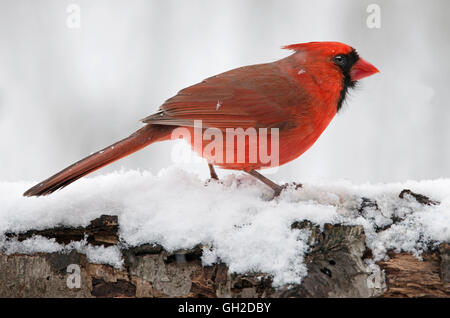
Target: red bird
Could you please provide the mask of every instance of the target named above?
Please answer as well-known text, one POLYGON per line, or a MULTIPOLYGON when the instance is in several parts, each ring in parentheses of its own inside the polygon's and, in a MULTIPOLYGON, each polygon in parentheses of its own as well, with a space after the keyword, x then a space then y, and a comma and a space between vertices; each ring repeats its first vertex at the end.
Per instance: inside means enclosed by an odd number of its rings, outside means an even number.
MULTIPOLYGON (((273 128, 277 133, 276 143, 266 147, 272 152, 277 151, 277 165, 282 165, 298 157, 312 146, 342 106, 349 88, 353 88, 357 81, 378 72, 374 66, 362 59, 352 47, 338 42, 312 42, 308 43, 288 45, 283 48, 295 51, 292 55, 275 62, 241 67, 209 78, 199 83, 184 89, 164 103, 156 113, 142 120, 146 125, 128 137, 81 160, 33 187, 24 193, 25 196, 37 196, 49 194, 100 168, 137 151, 153 143, 171 139, 177 127, 195 135, 196 122, 201 121, 202 125, 201 132, 206 132, 206 128, 214 128, 216 132, 226 133, 227 129, 260 130, 265 127, 268 132, 268 140, 275 137, 273 128)), ((209 143, 202 138, 200 146, 196 145, 193 137, 187 139, 196 151, 208 160, 212 178, 218 179, 213 166, 217 165, 226 169, 243 170, 271 187, 277 196, 284 188, 263 176, 255 170, 267 167, 267 162, 258 157, 252 159, 249 151, 245 152, 245 160, 235 155, 233 160, 218 160, 217 153, 237 154, 239 144, 225 142, 222 147, 206 153, 209 143)), ((260 150, 262 138, 259 134, 253 139, 246 135, 245 140, 245 150, 256 144, 256 149, 260 150)))

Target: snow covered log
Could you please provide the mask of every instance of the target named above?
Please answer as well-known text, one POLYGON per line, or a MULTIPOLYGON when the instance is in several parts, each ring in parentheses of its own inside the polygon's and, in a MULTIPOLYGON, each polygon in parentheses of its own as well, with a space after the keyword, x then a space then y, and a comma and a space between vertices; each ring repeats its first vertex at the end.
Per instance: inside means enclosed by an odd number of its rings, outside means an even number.
POLYGON ((121 268, 89 261, 87 256, 75 250, 26 255, 19 253, 0 253, 0 297, 450 297, 450 245, 443 243, 436 249, 423 254, 421 260, 411 254, 389 251, 389 259, 377 262, 382 271, 373 270, 374 263, 368 261, 373 257, 372 252, 367 246, 363 227, 359 225, 324 224, 323 229, 309 221, 296 221, 291 226, 292 230, 309 230, 308 242, 311 247, 304 259, 308 273, 301 283, 273 287, 271 275, 260 273, 232 274, 226 264, 220 263, 209 266, 202 265, 201 257, 204 250, 202 246, 168 253, 161 245, 146 244, 134 247, 120 247, 118 217, 104 215, 84 227, 59 227, 51 229, 33 230, 17 234, 7 233, 8 240, 24 241, 32 237, 41 236, 66 244, 70 242, 86 240, 92 245, 103 246, 118 246, 122 251, 124 264, 121 268))
POLYGON ((217 181, 207 181, 195 174, 175 167, 160 171, 157 175, 144 171, 122 171, 79 180, 70 187, 47 197, 25 198, 21 195, 33 182, 0 182, 0 296, 58 296, 195 297, 253 296, 258 297, 393 297, 449 296, 450 190, 450 179, 374 184, 354 184, 348 181, 302 181, 302 187, 288 186, 276 199, 266 186, 243 174, 229 174, 217 181))

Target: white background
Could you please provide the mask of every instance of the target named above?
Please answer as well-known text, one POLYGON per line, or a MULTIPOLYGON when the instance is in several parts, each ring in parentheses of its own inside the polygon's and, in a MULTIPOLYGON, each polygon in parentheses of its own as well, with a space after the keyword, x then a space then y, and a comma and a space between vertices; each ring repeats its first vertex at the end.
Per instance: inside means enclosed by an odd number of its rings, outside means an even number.
MULTIPOLYGON (((279 49, 282 45, 301 42, 330 40, 344 42, 356 48, 361 56, 378 67, 381 73, 364 80, 352 94, 343 110, 309 151, 295 161, 282 167, 272 178, 280 180, 331 179, 348 179, 355 182, 399 181, 409 179, 431 179, 450 176, 450 104, 450 88, 449 1, 372 1, 350 0, 341 1, 211 0, 97 0, 75 1, 47 0, 0 0, 0 181, 35 180, 45 178, 84 156, 126 136, 141 126, 138 120, 156 111, 160 104, 179 90, 212 75, 240 66, 272 61, 287 56, 289 52, 279 49), (366 8, 371 2, 381 5, 381 29, 369 29, 366 25, 366 8), (81 29, 68 29, 66 8, 72 2, 81 6, 81 29)), ((167 142, 151 146, 98 172, 103 173, 123 167, 157 171, 171 164, 172 143, 167 142)), ((202 165, 201 170, 206 176, 207 167, 202 165)))

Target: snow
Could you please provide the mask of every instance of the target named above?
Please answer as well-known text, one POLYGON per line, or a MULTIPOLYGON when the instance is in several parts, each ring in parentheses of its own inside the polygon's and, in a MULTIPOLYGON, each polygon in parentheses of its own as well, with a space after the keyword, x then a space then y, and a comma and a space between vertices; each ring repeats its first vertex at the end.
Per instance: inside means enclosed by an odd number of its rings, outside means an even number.
POLYGON ((84 240, 80 242, 72 242, 66 245, 57 243, 54 239, 50 239, 37 235, 20 242, 16 239, 6 240, 5 237, 0 238, 0 245, 5 253, 8 255, 15 253, 24 254, 32 254, 40 252, 51 253, 59 252, 62 253, 69 253, 72 249, 86 255, 88 260, 92 263, 107 264, 118 268, 122 268, 123 262, 121 252, 117 246, 111 246, 107 247, 101 246, 93 246, 89 244, 84 240))
MULTIPOLYGON (((302 189, 287 188, 278 199, 271 200, 271 190, 249 176, 241 174, 228 175, 220 182, 203 180, 193 173, 170 167, 155 175, 144 171, 122 171, 81 179, 65 189, 47 197, 33 198, 22 197, 22 193, 34 183, 28 182, 0 182, 0 251, 8 253, 65 252, 76 250, 87 255, 91 262, 108 264, 120 268, 124 262, 119 247, 93 247, 85 241, 63 245, 42 237, 35 236, 22 242, 5 238, 4 233, 49 228, 57 226, 87 226, 91 220, 103 214, 118 215, 120 230, 119 234, 124 246, 135 246, 145 243, 158 243, 169 251, 191 248, 199 244, 204 245, 203 262, 206 266, 222 260, 236 273, 261 272, 273 275, 275 285, 290 283, 300 283, 308 272, 302 258, 308 250, 307 239, 309 234, 308 230, 291 230, 291 223, 306 219, 322 226, 327 223, 359 224, 365 227, 366 243, 372 250, 376 261, 385 258, 387 250, 406 251, 418 256, 429 247, 444 241, 450 241, 450 179, 383 184, 354 184, 348 181, 317 181, 304 184, 302 189), (397 196, 405 188, 439 201, 441 205, 427 206, 418 203, 413 199, 401 199, 397 196), (362 202, 362 197, 377 201, 379 210, 369 207, 362 213, 357 212, 362 202)), ((372 263, 373 271, 378 267, 372 263)))

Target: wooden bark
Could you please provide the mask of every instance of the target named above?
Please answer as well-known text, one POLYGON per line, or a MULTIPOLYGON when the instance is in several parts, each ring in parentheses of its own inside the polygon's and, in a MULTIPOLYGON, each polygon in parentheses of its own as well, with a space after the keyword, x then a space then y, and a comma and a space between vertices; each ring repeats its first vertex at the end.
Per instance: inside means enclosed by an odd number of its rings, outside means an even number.
POLYGON ((389 253, 390 259, 387 261, 382 261, 377 264, 386 272, 388 290, 381 296, 386 297, 450 297, 450 285, 448 280, 449 268, 449 251, 448 244, 442 244, 439 252, 431 253, 426 253, 422 255, 423 261, 416 257, 406 253, 389 253))
MULTIPOLYGON (((309 272, 300 285, 273 288, 271 276, 261 273, 234 274, 230 272, 225 264, 204 267, 201 263, 202 247, 169 253, 160 246, 148 244, 122 250, 125 264, 121 270, 105 265, 89 263, 85 255, 73 251, 69 253, 38 253, 33 255, 9 254, 0 253, 0 297, 450 297, 450 245, 445 243, 436 249, 424 254, 422 260, 406 253, 389 252, 389 260, 377 262, 382 271, 373 274, 365 261, 373 256, 365 244, 365 235, 362 226, 335 225, 326 224, 322 230, 308 221, 292 223, 292 229, 308 229, 311 233, 309 241, 311 249, 304 259, 309 272), (68 274, 67 269, 70 264, 77 264, 80 268, 81 284, 79 288, 69 288, 67 284, 68 274)), ((68 228, 62 227, 16 234, 8 233, 7 238, 23 240, 34 235, 41 235, 63 243, 82 240, 86 237, 91 244, 109 246, 119 243, 117 216, 104 216, 92 221, 88 227, 68 228)), ((423 196, 404 189, 400 197, 411 196, 423 204, 440 204, 423 196)), ((361 214, 366 207, 375 208, 377 203, 365 198, 360 209, 361 214)))

